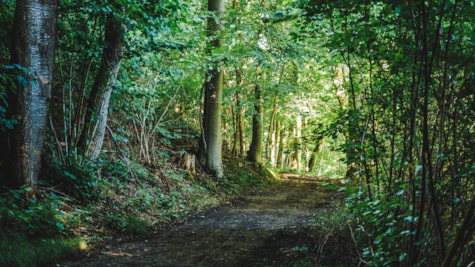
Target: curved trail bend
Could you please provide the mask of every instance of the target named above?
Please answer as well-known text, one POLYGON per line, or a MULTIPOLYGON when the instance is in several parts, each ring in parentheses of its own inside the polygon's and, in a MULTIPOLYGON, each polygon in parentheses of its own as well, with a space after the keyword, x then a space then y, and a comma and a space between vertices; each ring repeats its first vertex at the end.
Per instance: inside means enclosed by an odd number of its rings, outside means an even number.
POLYGON ((321 181, 314 178, 291 175, 284 175, 279 181, 259 191, 243 197, 234 203, 214 208, 187 220, 186 222, 161 233, 149 235, 133 241, 119 241, 109 245, 75 262, 64 263, 58 266, 242 266, 273 266, 281 264, 282 253, 293 258, 300 248, 304 248, 307 254, 313 249, 318 247, 310 231, 318 217, 318 211, 328 207, 333 200, 335 192, 331 191, 320 185, 321 181))

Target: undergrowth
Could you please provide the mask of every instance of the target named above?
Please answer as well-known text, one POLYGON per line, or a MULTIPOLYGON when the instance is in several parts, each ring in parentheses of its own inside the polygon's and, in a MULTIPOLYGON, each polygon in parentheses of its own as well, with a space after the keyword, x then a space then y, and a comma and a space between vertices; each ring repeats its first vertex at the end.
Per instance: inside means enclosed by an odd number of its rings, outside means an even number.
POLYGON ((10 190, 0 195, 0 266, 40 266, 53 263, 64 258, 72 255, 85 246, 82 238, 69 235, 69 231, 66 227, 65 213, 61 210, 65 208, 64 198, 58 196, 52 193, 39 192, 38 198, 22 201, 22 196, 31 189, 25 187, 17 190, 10 190))
POLYGON ((32 239, 18 233, 6 233, 2 231, 0 233, 0 266, 24 266, 26 267, 50 265, 69 257, 77 254, 78 250, 85 246, 84 242, 80 237, 68 238, 61 237, 46 239, 32 239))
POLYGON ((173 223, 189 214, 226 201, 244 191, 255 189, 272 180, 262 167, 230 160, 225 162, 225 177, 218 179, 202 174, 193 174, 170 163, 157 167, 146 166, 136 163, 114 159, 101 161, 100 164, 56 164, 51 174, 62 176, 53 180, 57 184, 42 184, 36 199, 30 199, 28 203, 19 206, 18 202, 29 187, 18 190, 10 190, 0 197, 0 252, 0 266, 40 266, 59 262, 76 254, 82 249, 87 249, 115 236, 129 237, 148 234, 152 227, 173 223), (87 180, 87 185, 82 180, 85 173, 87 180))

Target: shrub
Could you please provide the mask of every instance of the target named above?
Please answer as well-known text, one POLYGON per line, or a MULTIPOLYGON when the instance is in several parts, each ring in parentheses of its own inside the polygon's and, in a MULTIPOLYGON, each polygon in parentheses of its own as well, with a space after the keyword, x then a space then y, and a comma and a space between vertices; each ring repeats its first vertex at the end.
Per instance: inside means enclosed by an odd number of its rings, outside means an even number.
POLYGON ((2 229, 8 229, 14 232, 22 233, 29 237, 51 237, 62 233, 65 229, 61 219, 63 215, 59 209, 60 204, 60 200, 56 195, 51 194, 40 200, 34 199, 28 199, 25 204, 24 197, 25 193, 30 191, 30 187, 24 187, 17 190, 10 190, 0 196, 0 225, 2 229))
POLYGON ((51 183, 60 185, 63 192, 75 199, 84 203, 88 203, 96 201, 99 195, 98 178, 95 172, 99 167, 98 163, 88 162, 77 156, 69 156, 62 160, 56 159, 51 159, 51 164, 45 164, 49 169, 42 175, 49 175, 44 179, 51 183))

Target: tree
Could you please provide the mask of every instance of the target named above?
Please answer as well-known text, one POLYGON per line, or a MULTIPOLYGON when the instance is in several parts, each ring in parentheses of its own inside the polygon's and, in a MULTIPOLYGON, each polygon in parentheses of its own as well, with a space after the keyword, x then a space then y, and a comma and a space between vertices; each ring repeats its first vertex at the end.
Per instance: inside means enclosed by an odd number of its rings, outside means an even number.
POLYGON ((10 185, 17 187, 28 184, 32 189, 31 194, 34 194, 37 184, 46 132, 46 124, 52 84, 55 46, 56 42, 56 22, 57 0, 18 0, 16 3, 13 42, 11 53, 11 64, 24 70, 22 76, 17 85, 17 92, 9 97, 9 101, 12 113, 18 115, 19 121, 14 130, 8 137, 10 147, 7 159, 3 166, 5 179, 11 179, 10 185))
MULTIPOLYGON (((200 145, 198 158, 199 162, 218 178, 223 176, 222 155, 221 117, 222 111, 223 71, 222 63, 215 59, 211 59, 205 75, 204 94, 204 109, 202 125, 202 135, 200 139, 200 145)), ((208 0, 208 10, 211 14, 209 15, 207 27, 207 33, 209 40, 209 48, 207 52, 208 56, 213 58, 213 53, 212 49, 218 49, 222 46, 220 33, 223 28, 223 18, 225 7, 225 0, 208 0)))
POLYGON ((262 162, 263 142, 264 134, 263 130, 264 112, 263 102, 261 88, 259 84, 256 84, 254 87, 255 104, 254 105, 254 113, 252 117, 252 139, 250 147, 248 153, 248 160, 256 163, 261 164, 262 162))
POLYGON ((113 14, 109 14, 106 20, 104 41, 106 45, 103 51, 101 65, 95 77, 90 96, 88 100, 87 108, 83 130, 78 142, 79 147, 87 157, 93 160, 97 158, 101 151, 107 124, 108 109, 110 97, 120 68, 122 58, 125 32, 125 27, 113 14))

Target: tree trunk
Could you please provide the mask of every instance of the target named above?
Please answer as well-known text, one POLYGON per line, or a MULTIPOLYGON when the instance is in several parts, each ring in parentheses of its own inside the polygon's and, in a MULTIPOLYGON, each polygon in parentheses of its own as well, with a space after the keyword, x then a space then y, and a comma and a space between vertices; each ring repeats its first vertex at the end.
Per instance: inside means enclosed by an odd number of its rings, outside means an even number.
POLYGON ((33 190, 29 193, 34 194, 36 188, 45 138, 47 117, 51 92, 54 63, 54 56, 56 41, 56 22, 57 0, 17 0, 16 5, 14 30, 11 55, 11 63, 16 64, 28 70, 21 75, 23 79, 19 80, 16 94, 12 95, 10 105, 12 113, 18 115, 19 121, 15 128, 13 135, 9 137, 9 146, 8 157, 3 167, 2 176, 12 179, 8 184, 13 187, 18 187, 22 185, 29 185, 33 190))
POLYGON ((295 138, 295 152, 296 168, 299 173, 301 171, 302 163, 302 119, 300 115, 298 115, 296 119, 295 138))
POLYGON ((322 151, 323 147, 323 136, 319 136, 318 135, 317 140, 314 150, 313 150, 309 160, 308 165, 307 171, 310 173, 314 170, 318 154, 322 151))
POLYGON ((280 169, 284 169, 285 165, 285 160, 286 156, 285 147, 287 140, 286 133, 285 135, 285 130, 282 129, 282 126, 280 130, 279 146, 277 158, 277 163, 279 164, 280 168, 280 169))
POLYGON ((97 73, 92 87, 91 94, 88 101, 84 127, 78 142, 78 146, 83 152, 83 154, 93 160, 98 158, 102 147, 107 123, 108 109, 111 93, 117 77, 118 72, 120 68, 123 52, 125 28, 112 14, 107 19, 104 39, 106 46, 103 51, 102 59, 100 68, 97 73))
MULTIPOLYGON (((234 123, 233 146, 233 155, 235 156, 242 157, 244 149, 243 144, 243 126, 242 119, 244 111, 241 104, 241 95, 239 91, 236 91, 234 96, 235 98, 234 104, 236 104, 231 108, 234 110, 233 119, 234 123)), ((235 71, 236 77, 236 85, 242 88, 243 82, 241 71, 237 66, 235 71)))
POLYGON ((277 152, 276 151, 277 146, 276 142, 277 140, 276 136, 277 126, 277 105, 278 97, 277 92, 274 96, 273 101, 273 107, 269 124, 268 138, 267 143, 267 150, 266 148, 267 155, 267 159, 271 162, 271 166, 275 167, 276 165, 276 158, 275 156, 277 152))
MULTIPOLYGON (((216 61, 211 62, 206 74, 205 80, 204 111, 204 115, 202 129, 202 137, 200 138, 199 161, 209 171, 218 178, 223 177, 222 154, 221 119, 222 109, 223 72, 220 62, 216 61)), ((221 47, 221 41, 220 32, 223 26, 221 21, 224 10, 224 0, 208 0, 208 11, 216 14, 208 17, 208 24, 207 28, 209 40, 211 48, 217 48, 221 47)), ((209 56, 213 51, 208 51, 209 56)))
POLYGON ((281 136, 282 138, 281 131, 281 124, 279 120, 276 120, 276 128, 274 132, 274 144, 275 144, 273 157, 272 161, 273 163, 272 167, 277 167, 279 162, 279 158, 281 147, 281 136))
POLYGON ((255 112, 253 116, 252 141, 251 142, 250 148, 248 152, 248 160, 255 163, 262 164, 263 136, 263 103, 261 95, 261 90, 259 85, 255 85, 255 96, 256 100, 255 107, 255 112))

